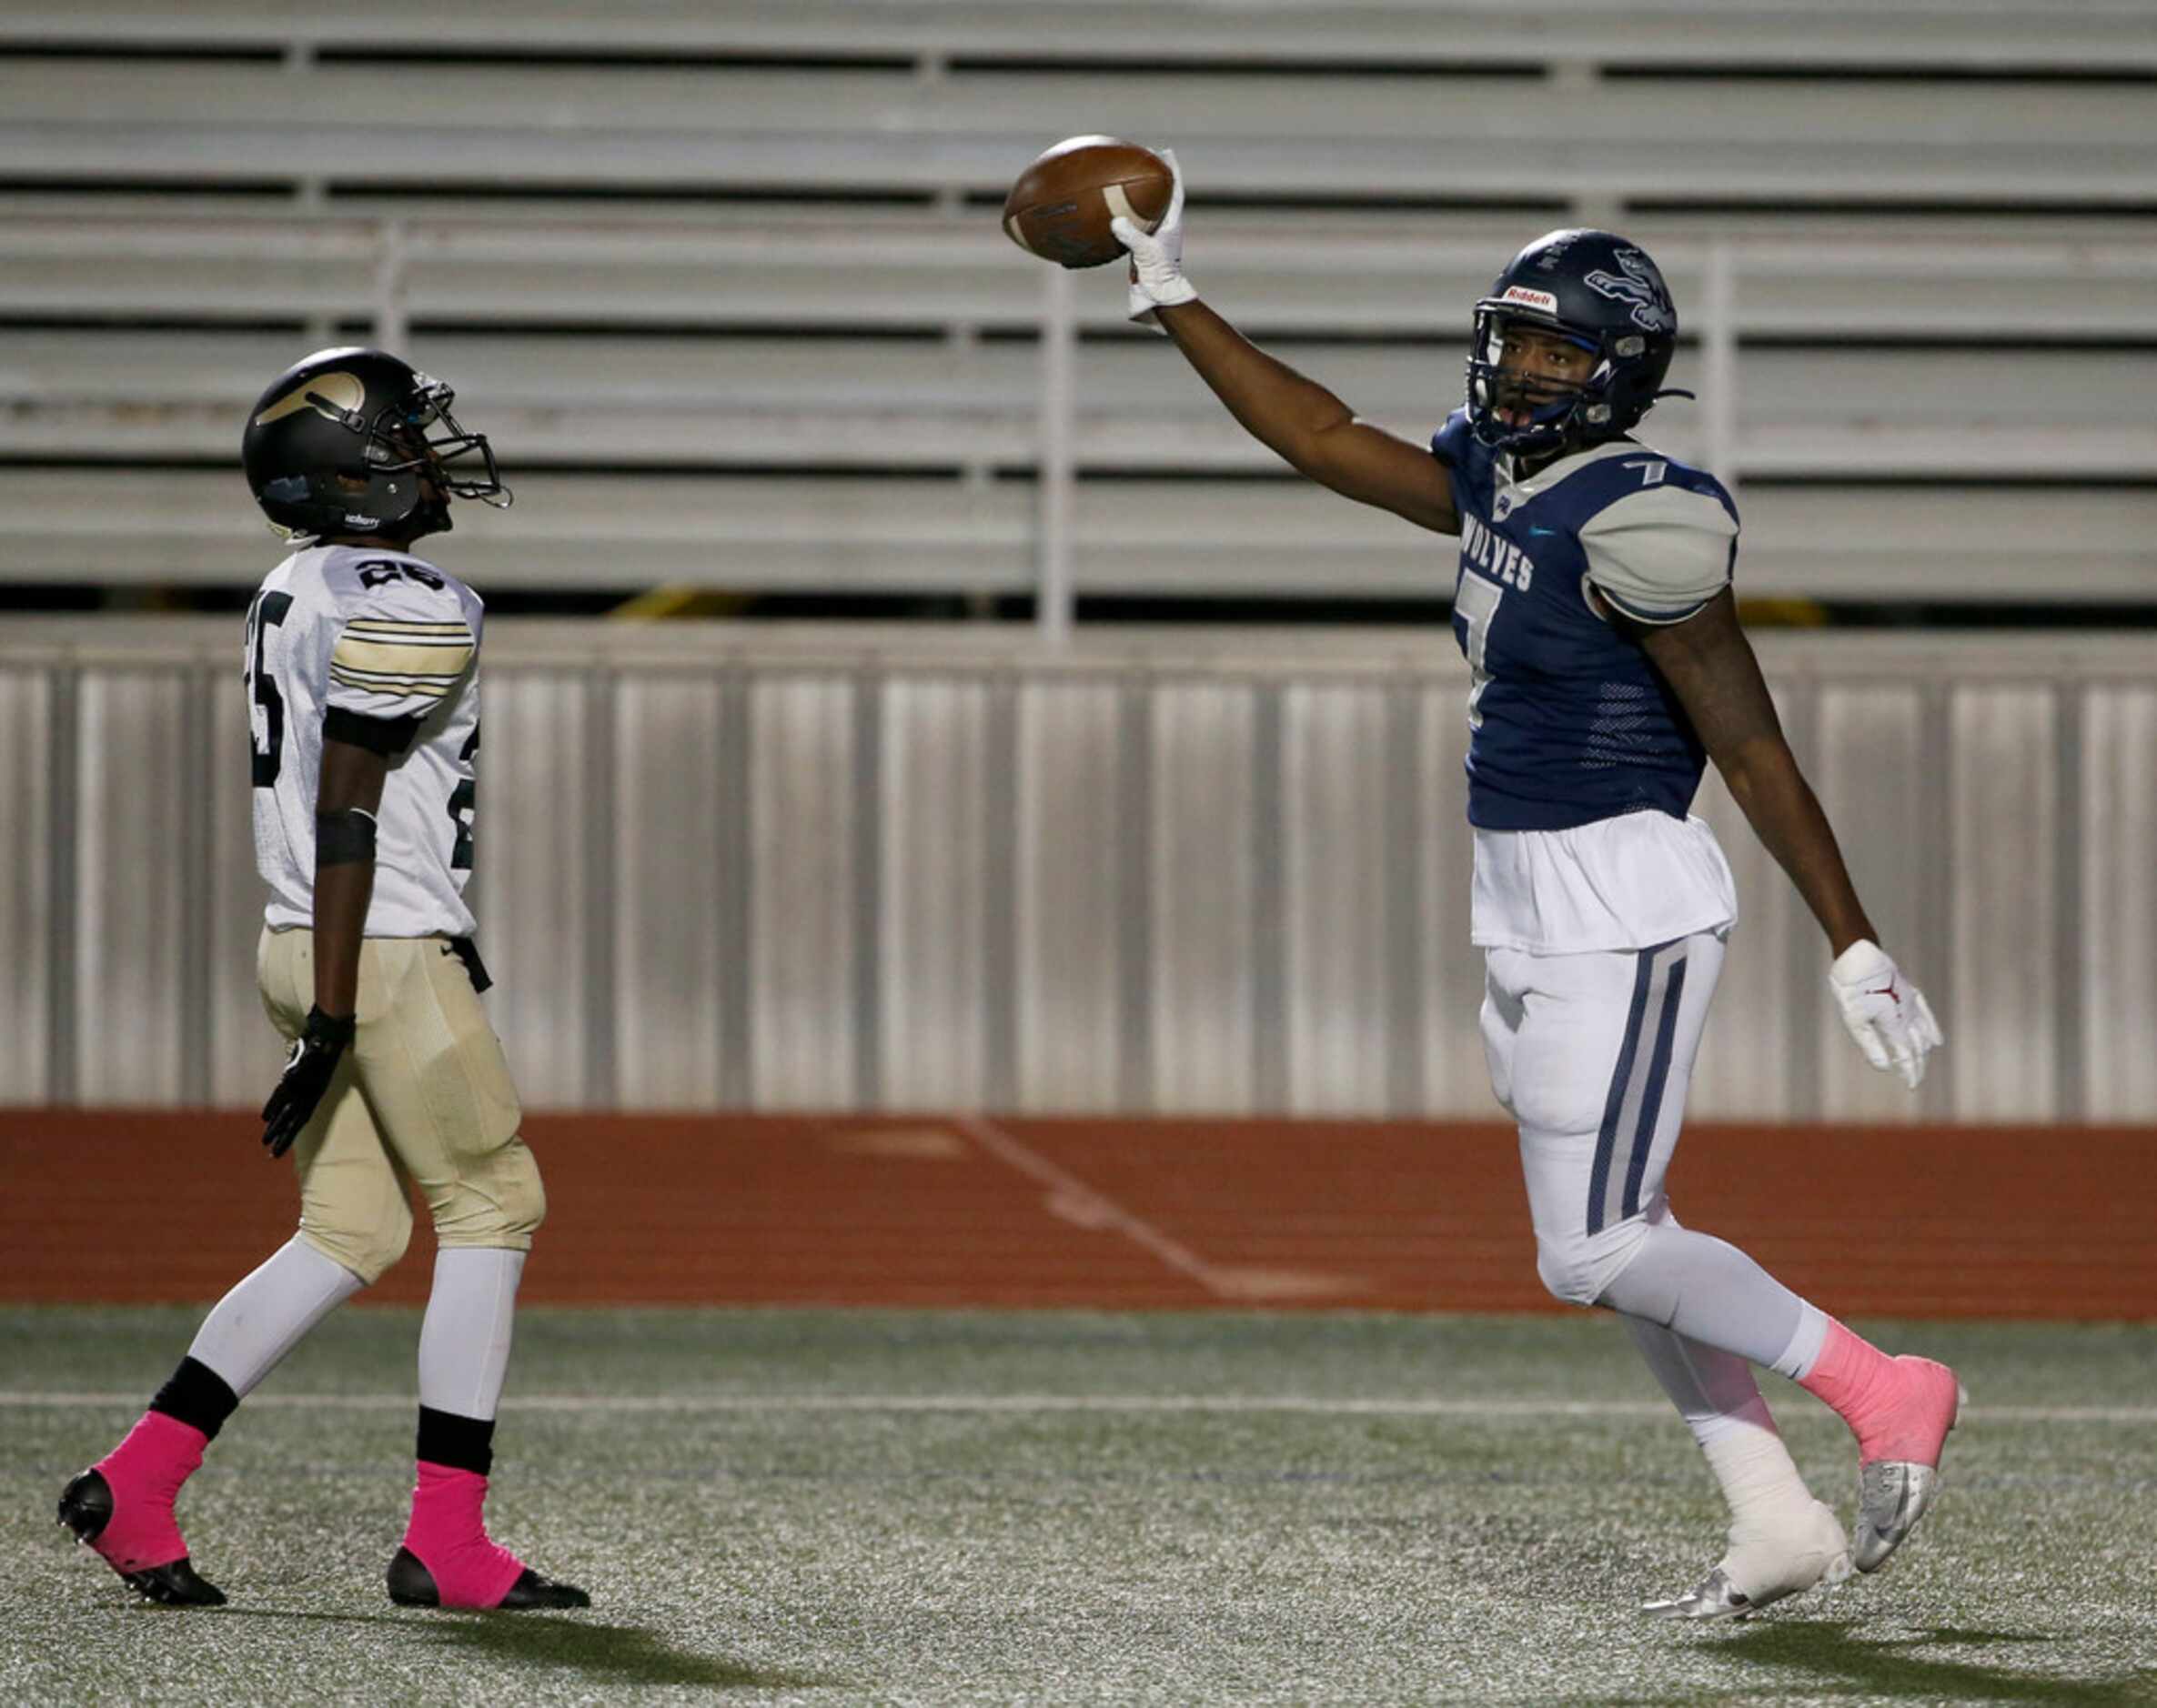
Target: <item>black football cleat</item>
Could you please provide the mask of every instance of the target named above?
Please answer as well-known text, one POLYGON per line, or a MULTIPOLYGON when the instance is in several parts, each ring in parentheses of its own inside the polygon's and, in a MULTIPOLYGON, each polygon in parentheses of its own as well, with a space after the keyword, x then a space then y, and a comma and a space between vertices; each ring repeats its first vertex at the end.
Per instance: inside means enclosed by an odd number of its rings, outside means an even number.
MULTIPOLYGON (((123 1582, 152 1603, 174 1607, 213 1607, 227 1604, 224 1593, 195 1572, 187 1555, 147 1569, 130 1571, 106 1561, 123 1582)), ((115 1506, 111 1489, 102 1473, 93 1468, 81 1472, 66 1486, 58 1503, 57 1521, 74 1533, 81 1544, 96 1552, 95 1542, 111 1520, 115 1506)))
MULTIPOLYGON (((477 1611, 521 1611, 590 1608, 590 1595, 580 1587, 550 1581, 527 1567, 495 1608, 477 1611)), ((439 1592, 428 1569, 409 1549, 400 1546, 387 1570, 388 1596, 398 1606, 440 1607, 439 1592)))

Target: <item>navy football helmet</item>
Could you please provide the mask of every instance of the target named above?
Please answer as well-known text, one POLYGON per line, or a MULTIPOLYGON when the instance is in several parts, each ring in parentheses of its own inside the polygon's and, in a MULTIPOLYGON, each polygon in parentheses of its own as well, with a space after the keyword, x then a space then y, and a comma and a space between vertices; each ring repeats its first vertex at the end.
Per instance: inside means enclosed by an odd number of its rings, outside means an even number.
POLYGON ((380 350, 348 346, 315 352, 285 372, 266 389, 249 414, 242 442, 243 467, 249 487, 274 529, 291 537, 370 535, 410 541, 451 527, 448 497, 477 498, 504 508, 511 500, 485 436, 465 432, 450 413, 451 387, 380 350))
POLYGON ((1618 234, 1594 229, 1560 229, 1537 239, 1514 257, 1476 307, 1467 372, 1467 408, 1473 430, 1481 443, 1519 454, 1582 447, 1623 436, 1663 396, 1692 396, 1662 388, 1674 352, 1678 325, 1676 308, 1661 274, 1644 251, 1618 234), (1577 387, 1500 374, 1507 332, 1516 327, 1537 329, 1576 344, 1593 357, 1588 378, 1577 387), (1500 409, 1529 417, 1517 423, 1504 419, 1500 409))

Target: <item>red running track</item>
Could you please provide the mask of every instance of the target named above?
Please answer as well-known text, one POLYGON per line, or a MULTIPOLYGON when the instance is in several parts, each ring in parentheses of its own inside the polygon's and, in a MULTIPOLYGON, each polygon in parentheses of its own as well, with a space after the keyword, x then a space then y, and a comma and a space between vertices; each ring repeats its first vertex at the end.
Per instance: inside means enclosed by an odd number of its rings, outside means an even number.
MULTIPOLYGON (((524 1284, 528 1301, 566 1304, 774 1302, 914 1306, 1270 1307, 1499 1311, 1556 1310, 1537 1283, 1511 1130, 1497 1125, 1263 1120, 557 1115, 529 1117, 525 1134, 541 1160, 551 1210, 524 1284)), ((1688 1225, 1733 1240, 1789 1284, 1837 1314, 2102 1320, 2157 1319, 2157 1147, 2148 1128, 1700 1126, 1688 1130, 1672 1180, 1673 1201, 1688 1225)), ((291 1233, 297 1201, 287 1169, 259 1152, 257 1120, 244 1112, 0 1110, 7 1193, 0 1205, 0 1301, 210 1301, 291 1233)), ((423 1214, 410 1254, 369 1296, 400 1303, 421 1300, 432 1268, 423 1214)))

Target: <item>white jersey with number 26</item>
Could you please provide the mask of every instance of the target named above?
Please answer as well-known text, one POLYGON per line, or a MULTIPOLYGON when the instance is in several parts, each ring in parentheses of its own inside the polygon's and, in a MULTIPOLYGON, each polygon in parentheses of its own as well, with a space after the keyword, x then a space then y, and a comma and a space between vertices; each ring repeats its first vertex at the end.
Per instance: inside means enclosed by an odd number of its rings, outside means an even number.
POLYGON ((334 545, 299 549, 268 574, 248 610, 244 668, 252 738, 253 824, 257 866, 271 892, 265 917, 271 928, 312 927, 315 827, 326 713, 338 710, 377 720, 419 719, 409 747, 391 759, 378 819, 377 868, 364 935, 371 937, 466 936, 475 925, 461 893, 471 873, 479 713, 477 674, 483 605, 470 588, 420 558, 391 550, 334 545))

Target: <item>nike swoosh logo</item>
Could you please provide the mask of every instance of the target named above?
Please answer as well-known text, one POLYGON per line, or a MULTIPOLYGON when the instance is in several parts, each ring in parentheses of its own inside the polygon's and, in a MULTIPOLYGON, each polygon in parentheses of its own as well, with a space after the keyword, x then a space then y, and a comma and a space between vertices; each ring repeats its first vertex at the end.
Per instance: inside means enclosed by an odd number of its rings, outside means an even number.
POLYGON ((1531 526, 1528 531, 1531 536, 1545 537, 1554 536, 1557 530, 1545 527, 1531 526))

